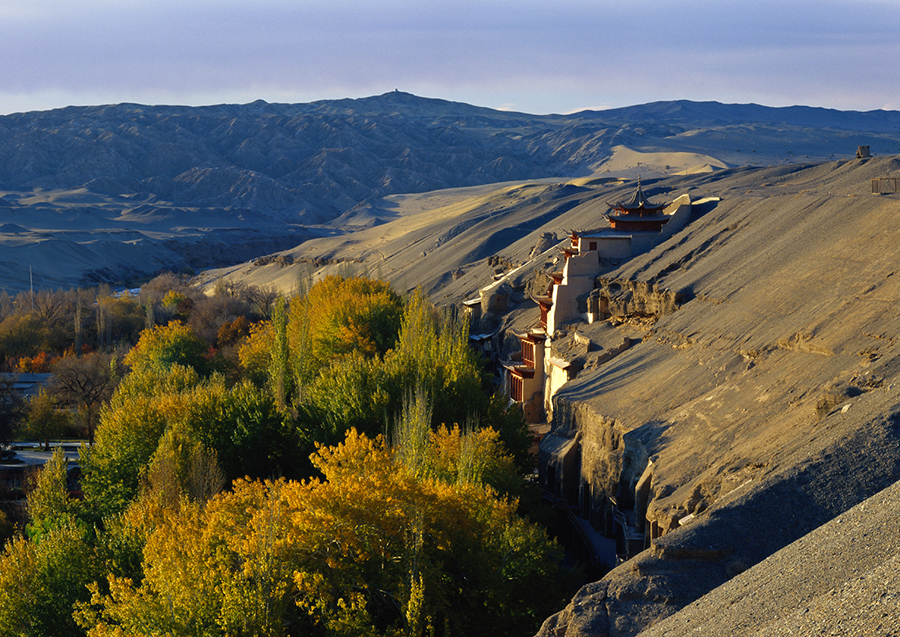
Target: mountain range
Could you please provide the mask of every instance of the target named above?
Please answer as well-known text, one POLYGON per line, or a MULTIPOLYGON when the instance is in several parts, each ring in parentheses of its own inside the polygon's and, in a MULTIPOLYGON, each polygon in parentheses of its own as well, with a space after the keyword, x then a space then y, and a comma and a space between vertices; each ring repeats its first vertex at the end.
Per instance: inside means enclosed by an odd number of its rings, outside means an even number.
POLYGON ((392 91, 380 96, 296 104, 255 103, 201 107, 120 105, 77 107, 0 116, 0 241, 6 255, 0 260, 0 281, 6 290, 21 290, 32 284, 49 287, 136 281, 162 270, 195 270, 255 258, 300 244, 308 238, 341 231, 332 221, 354 208, 388 196, 513 181, 585 176, 593 174, 654 176, 740 165, 773 165, 846 156, 865 144, 876 154, 896 153, 900 112, 844 112, 804 107, 781 108, 682 101, 657 103, 612 110, 541 116, 501 111, 392 91))

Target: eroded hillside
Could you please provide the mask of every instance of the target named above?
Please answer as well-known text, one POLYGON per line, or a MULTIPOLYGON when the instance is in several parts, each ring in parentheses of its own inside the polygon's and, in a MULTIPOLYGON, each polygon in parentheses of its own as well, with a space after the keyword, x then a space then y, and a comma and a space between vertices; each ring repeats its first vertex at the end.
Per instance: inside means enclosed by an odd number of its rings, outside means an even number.
POLYGON ((612 496, 622 508, 636 507, 636 530, 660 533, 649 549, 580 592, 570 607, 546 623, 541 635, 621 635, 637 633, 900 478, 900 321, 895 306, 900 294, 896 268, 900 260, 900 242, 893 223, 900 212, 900 197, 871 195, 871 179, 899 173, 900 159, 820 165, 794 171, 772 170, 754 182, 737 173, 718 182, 726 196, 716 206, 667 243, 604 276, 610 280, 641 281, 679 293, 686 300, 675 312, 660 316, 638 345, 564 387, 558 397, 556 433, 580 439, 582 479, 601 488, 591 494, 590 506, 602 511, 612 496))
MULTIPOLYGON (((653 534, 652 546, 582 590, 569 607, 546 622, 541 636, 635 635, 900 478, 900 320, 896 311, 900 242, 894 229, 900 210, 900 194, 872 194, 872 179, 900 177, 900 159, 879 158, 760 168, 747 167, 643 182, 650 197, 667 200, 688 192, 696 202, 692 223, 670 240, 624 264, 608 263, 596 282, 614 317, 590 326, 573 320, 560 333, 584 332, 601 350, 586 358, 583 370, 559 392, 554 407, 553 436, 575 442, 579 453, 573 506, 599 530, 614 530, 610 514, 613 499, 638 540, 653 534), (602 355, 625 337, 634 345, 607 361, 602 355)), ((334 261, 322 271, 352 262, 359 271, 389 277, 402 288, 421 284, 442 303, 460 303, 490 283, 509 286, 503 316, 487 327, 511 333, 537 324, 539 312, 528 296, 547 284, 546 273, 561 266, 557 245, 567 230, 598 227, 606 204, 633 190, 633 182, 593 179, 386 199, 344 218, 360 222, 356 232, 309 242, 291 254, 308 259, 319 253, 334 261), (506 245, 491 242, 502 231, 506 245)), ((232 269, 231 276, 295 278, 298 271, 271 263, 232 269)))
MULTIPOLYGON (((57 287, 103 282, 118 283, 151 275, 163 269, 182 270, 221 266, 258 258, 299 245, 309 237, 343 233, 364 208, 378 208, 392 196, 513 181, 557 180, 590 175, 660 177, 699 170, 712 171, 736 165, 775 165, 845 156, 866 143, 877 155, 896 151, 897 112, 856 113, 810 108, 787 109, 713 103, 667 102, 614 110, 543 116, 507 112, 393 92, 376 97, 297 104, 252 104, 199 107, 120 105, 77 107, 0 116, 0 242, 7 256, 0 264, 0 279, 7 290, 25 289, 30 285, 57 287)), ((507 238, 499 232, 493 245, 499 251, 507 238)))

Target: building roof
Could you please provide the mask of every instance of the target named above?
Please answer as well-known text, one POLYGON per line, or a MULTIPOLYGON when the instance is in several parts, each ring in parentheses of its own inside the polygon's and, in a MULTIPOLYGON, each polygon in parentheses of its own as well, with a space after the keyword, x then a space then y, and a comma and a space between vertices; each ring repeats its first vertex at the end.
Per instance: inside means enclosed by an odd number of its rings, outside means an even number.
POLYGON ((648 212, 655 212, 665 208, 667 204, 654 204, 648 200, 642 189, 640 177, 636 189, 630 200, 622 202, 611 203, 607 204, 612 208, 619 210, 626 213, 643 211, 648 212))

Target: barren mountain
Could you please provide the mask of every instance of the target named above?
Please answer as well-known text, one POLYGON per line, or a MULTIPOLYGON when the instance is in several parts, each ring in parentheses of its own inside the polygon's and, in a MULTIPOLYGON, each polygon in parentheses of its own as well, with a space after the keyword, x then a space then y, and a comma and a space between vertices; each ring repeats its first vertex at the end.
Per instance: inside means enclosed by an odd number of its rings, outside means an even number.
POLYGON ((165 269, 202 268, 250 259, 294 246, 321 233, 317 225, 333 222, 325 235, 341 229, 333 220, 360 205, 378 208, 382 197, 504 182, 603 174, 657 176, 695 170, 716 170, 732 165, 766 165, 843 156, 865 143, 878 155, 895 151, 900 114, 891 112, 857 113, 805 108, 780 109, 712 103, 668 102, 608 111, 542 116, 505 112, 395 92, 381 96, 290 105, 264 103, 199 107, 120 105, 68 108, 0 117, 0 219, 9 231, 0 234, 5 256, 0 264, 0 279, 8 290, 28 287, 30 266, 37 285, 55 287, 102 281, 127 281, 165 269))

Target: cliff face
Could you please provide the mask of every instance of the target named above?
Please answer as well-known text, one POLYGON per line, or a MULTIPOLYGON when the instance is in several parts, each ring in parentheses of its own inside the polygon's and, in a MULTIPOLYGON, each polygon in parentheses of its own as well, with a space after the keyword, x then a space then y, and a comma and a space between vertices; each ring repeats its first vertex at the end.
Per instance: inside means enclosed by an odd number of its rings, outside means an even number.
POLYGON ((562 389, 557 399, 557 430, 581 439, 581 478, 592 484, 588 499, 580 503, 594 519, 608 522, 611 498, 616 501, 649 548, 579 593, 568 608, 547 621, 540 635, 634 635, 900 478, 900 314, 895 310, 900 288, 896 267, 900 260, 900 197, 869 195, 870 179, 900 172, 900 160, 881 159, 788 170, 772 169, 769 181, 752 188, 738 173, 717 182, 729 195, 662 246, 608 274, 599 283, 613 313, 658 317, 639 343, 606 364, 584 372, 562 389))

